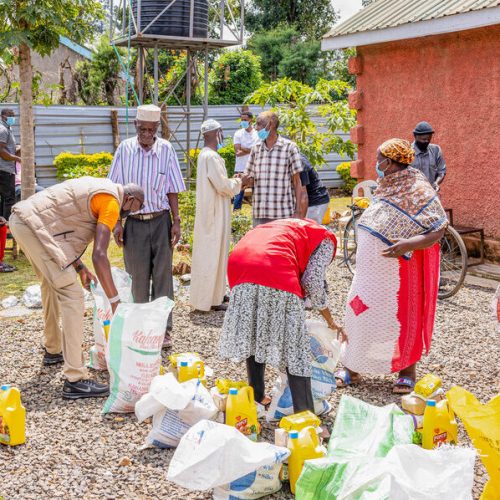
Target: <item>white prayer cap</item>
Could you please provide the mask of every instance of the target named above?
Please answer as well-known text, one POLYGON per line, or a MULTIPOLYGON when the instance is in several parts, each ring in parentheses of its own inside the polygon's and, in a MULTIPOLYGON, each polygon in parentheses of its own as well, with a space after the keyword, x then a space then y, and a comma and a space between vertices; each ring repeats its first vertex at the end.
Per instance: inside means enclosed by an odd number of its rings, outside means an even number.
POLYGON ((141 121, 154 122, 159 122, 160 120, 161 109, 155 105, 150 104, 146 105, 140 105, 137 109, 136 119, 141 121))
POLYGON ((204 134, 222 128, 220 123, 213 119, 209 119, 205 121, 204 121, 201 126, 201 133, 204 134))

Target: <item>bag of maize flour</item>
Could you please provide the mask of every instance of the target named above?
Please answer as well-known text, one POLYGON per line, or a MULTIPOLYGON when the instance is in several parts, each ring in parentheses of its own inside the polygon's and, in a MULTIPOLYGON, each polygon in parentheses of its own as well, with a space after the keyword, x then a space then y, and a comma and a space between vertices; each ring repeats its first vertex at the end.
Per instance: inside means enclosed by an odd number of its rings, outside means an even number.
MULTIPOLYGON (((89 351, 89 358, 90 356, 89 367, 97 370, 108 370, 105 356, 106 348, 106 343, 103 325, 105 320, 111 320, 112 316, 112 311, 111 306, 102 286, 98 283, 96 286, 92 285, 91 290, 95 301, 93 313, 93 322, 94 344, 89 351)), ((114 267, 111 268, 112 277, 122 303, 129 303, 133 302, 133 298, 131 290, 132 282, 131 277, 124 270, 114 267)))
POLYGON ((161 362, 161 351, 169 315, 174 305, 173 301, 167 297, 162 297, 152 302, 140 304, 130 303, 120 303, 112 319, 106 353, 110 376, 110 394, 103 408, 103 413, 117 412, 122 413, 134 412, 136 402, 149 390, 152 379, 158 375, 161 362))
MULTIPOLYGON (((306 325, 310 338, 310 344, 312 357, 311 366, 312 370, 311 385, 315 413, 319 415, 329 412, 331 407, 327 399, 336 389, 336 382, 334 374, 340 355, 341 344, 336 338, 336 333, 329 329, 322 321, 307 320, 306 325)), ((286 374, 280 373, 275 383, 271 393, 272 400, 265 418, 269 421, 279 420, 283 417, 294 413, 292 398, 286 374)))

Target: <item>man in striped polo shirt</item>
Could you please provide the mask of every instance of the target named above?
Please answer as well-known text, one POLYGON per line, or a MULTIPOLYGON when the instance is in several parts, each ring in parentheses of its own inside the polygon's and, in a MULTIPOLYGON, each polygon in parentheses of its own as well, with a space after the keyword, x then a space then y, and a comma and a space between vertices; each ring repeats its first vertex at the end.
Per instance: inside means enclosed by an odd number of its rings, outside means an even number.
MULTIPOLYGON (((124 257, 126 269, 132 278, 132 291, 135 302, 142 303, 164 296, 173 298, 172 256, 174 247, 179 240, 181 232, 178 205, 178 193, 186 190, 176 154, 170 142, 156 136, 160 122, 160 108, 153 105, 138 106, 135 124, 137 136, 123 141, 116 150, 108 178, 119 184, 135 183, 144 189, 145 197, 143 209, 129 215, 124 226, 120 220, 114 229, 114 237, 118 245, 124 247, 124 257)), ((172 327, 172 316, 168 321, 165 345, 171 346, 170 333, 172 327)))

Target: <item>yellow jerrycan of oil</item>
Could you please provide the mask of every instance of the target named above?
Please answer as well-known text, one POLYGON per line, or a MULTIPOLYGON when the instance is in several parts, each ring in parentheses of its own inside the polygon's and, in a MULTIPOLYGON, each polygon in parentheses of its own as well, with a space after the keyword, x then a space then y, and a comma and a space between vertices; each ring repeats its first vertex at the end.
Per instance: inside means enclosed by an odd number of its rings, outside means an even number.
POLYGON ((254 392, 252 386, 247 386, 239 389, 230 387, 229 391, 226 406, 225 424, 236 428, 250 439, 256 442, 260 431, 260 425, 258 421, 257 411, 257 407, 254 400, 254 392))
POLYGON ((457 444, 458 431, 457 424, 453 411, 449 408, 448 401, 445 399, 438 402, 428 399, 424 413, 422 439, 422 448, 431 450, 445 443, 457 444))
POLYGON ((291 430, 299 431, 306 427, 311 427, 318 428, 321 424, 321 420, 313 413, 309 409, 301 412, 297 413, 284 417, 280 420, 279 427, 287 431, 293 431, 291 430))
POLYGON ((306 427, 299 431, 289 431, 288 447, 291 453, 288 459, 288 474, 291 492, 295 495, 295 489, 296 483, 302 471, 305 460, 325 457, 326 453, 325 448, 320 445, 319 439, 315 427, 306 427))
POLYGON ((205 373, 204 364, 201 360, 191 362, 187 361, 180 361, 177 366, 177 377, 179 383, 185 382, 189 380, 197 378, 203 381, 205 377, 205 373))
POLYGON ((109 320, 104 320, 103 323, 103 328, 106 341, 107 342, 109 341, 110 323, 112 322, 109 320))
POLYGON ((14 446, 25 443, 25 421, 26 411, 21 402, 20 390, 7 384, 0 387, 0 443, 5 445, 14 446))

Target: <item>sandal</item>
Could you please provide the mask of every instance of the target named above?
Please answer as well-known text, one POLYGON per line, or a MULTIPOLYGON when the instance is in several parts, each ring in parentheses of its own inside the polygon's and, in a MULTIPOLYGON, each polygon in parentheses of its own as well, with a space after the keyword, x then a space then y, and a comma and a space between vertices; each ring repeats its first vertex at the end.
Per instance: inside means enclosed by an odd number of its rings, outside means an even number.
POLYGON ((13 272, 17 270, 17 268, 6 263, 0 263, 0 273, 6 273, 13 272))
POLYGON ((337 381, 337 388, 341 388, 346 387, 350 385, 355 385, 359 383, 361 379, 359 375, 353 379, 351 376, 349 371, 345 369, 335 371, 334 376, 337 381), (342 382, 340 383, 340 385, 338 381, 342 382))
POLYGON ((401 395, 410 394, 413 390, 415 385, 415 381, 408 377, 400 377, 394 382, 393 387, 393 393, 396 394, 403 394, 401 395))

